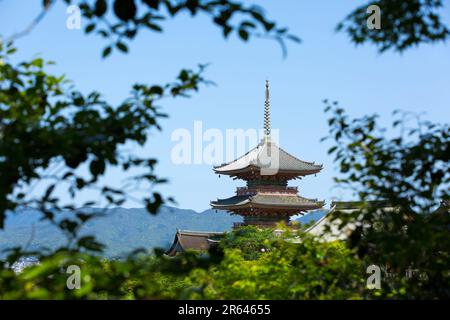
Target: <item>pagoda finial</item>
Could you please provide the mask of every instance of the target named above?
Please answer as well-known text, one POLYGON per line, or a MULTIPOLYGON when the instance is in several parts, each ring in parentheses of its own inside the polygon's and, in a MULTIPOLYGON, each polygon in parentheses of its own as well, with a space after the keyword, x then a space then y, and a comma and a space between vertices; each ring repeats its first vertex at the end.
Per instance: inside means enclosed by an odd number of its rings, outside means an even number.
POLYGON ((266 80, 265 100, 264 120, 264 133, 266 137, 269 137, 270 135, 270 103, 269 98, 270 100, 269 89, 269 82, 270 81, 266 80))

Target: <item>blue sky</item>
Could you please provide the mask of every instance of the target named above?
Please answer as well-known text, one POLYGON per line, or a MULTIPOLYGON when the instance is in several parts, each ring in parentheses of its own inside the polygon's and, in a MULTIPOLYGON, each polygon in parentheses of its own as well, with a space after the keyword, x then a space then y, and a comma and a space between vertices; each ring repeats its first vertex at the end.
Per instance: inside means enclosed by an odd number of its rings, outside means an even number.
MULTIPOLYGON (((164 23, 164 33, 158 34, 143 31, 130 45, 130 54, 114 53, 109 59, 103 60, 100 53, 106 42, 95 36, 86 36, 81 30, 67 30, 65 6, 59 3, 30 34, 16 42, 19 51, 16 59, 26 59, 38 55, 57 63, 50 71, 57 74, 64 73, 83 92, 98 90, 113 104, 125 99, 133 82, 160 83, 172 80, 181 68, 193 68, 199 63, 210 63, 205 75, 218 85, 203 88, 190 99, 168 100, 162 105, 170 117, 162 122, 164 131, 152 134, 148 144, 137 152, 158 157, 160 162, 157 173, 170 179, 170 184, 160 188, 165 194, 174 196, 180 207, 201 210, 209 208, 209 201, 233 195, 235 187, 244 183, 214 176, 211 165, 174 165, 169 155, 175 143, 170 140, 171 133, 178 128, 193 130, 194 121, 201 120, 205 129, 210 128, 259 128, 263 126, 264 80, 269 78, 271 85, 272 126, 280 129, 280 144, 286 150, 304 160, 324 164, 324 170, 315 177, 307 177, 296 183, 302 196, 322 199, 349 198, 348 194, 333 188, 332 177, 337 174, 331 158, 327 153, 328 145, 319 141, 327 132, 326 117, 323 112, 323 98, 337 100, 353 117, 376 112, 381 116, 381 122, 386 125, 392 122, 392 110, 399 109, 425 113, 425 118, 439 122, 448 122, 450 118, 450 73, 449 44, 425 45, 401 54, 390 52, 379 55, 374 46, 355 47, 345 35, 334 33, 334 26, 355 7, 355 1, 256 1, 267 10, 268 16, 289 27, 291 31, 302 39, 302 44, 288 44, 288 57, 284 60, 277 42, 257 39, 244 43, 235 38, 224 40, 219 30, 205 17, 192 19, 187 16, 164 23)), ((41 1, 19 1, 5 0, 0 2, 0 35, 7 36, 22 29, 37 15, 41 1)), ((120 172, 114 171, 105 178, 106 183, 116 184, 126 176, 120 172)), ((445 20, 449 23, 450 17, 447 3, 445 20)), ((139 205, 130 202, 125 206, 134 207, 139 205)), ((84 193, 83 199, 93 195, 84 193)))

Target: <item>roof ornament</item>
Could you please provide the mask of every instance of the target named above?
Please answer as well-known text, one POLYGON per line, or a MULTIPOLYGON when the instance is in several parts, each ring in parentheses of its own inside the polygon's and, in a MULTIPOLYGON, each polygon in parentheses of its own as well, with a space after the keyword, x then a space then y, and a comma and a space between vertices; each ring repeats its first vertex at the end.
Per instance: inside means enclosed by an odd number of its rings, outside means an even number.
POLYGON ((265 99, 264 119, 264 131, 265 137, 266 139, 270 137, 270 103, 269 98, 270 100, 269 87, 269 82, 270 81, 266 80, 265 99))

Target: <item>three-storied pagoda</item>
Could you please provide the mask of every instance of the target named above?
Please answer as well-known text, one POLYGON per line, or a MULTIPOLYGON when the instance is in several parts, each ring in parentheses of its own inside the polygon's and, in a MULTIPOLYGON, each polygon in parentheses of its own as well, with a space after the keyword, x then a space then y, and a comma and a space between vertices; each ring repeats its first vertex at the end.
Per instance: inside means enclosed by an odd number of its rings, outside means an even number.
POLYGON ((293 156, 279 147, 275 142, 271 141, 270 120, 269 84, 266 80, 264 123, 264 138, 256 147, 234 161, 214 167, 215 174, 227 175, 235 179, 241 179, 246 181, 246 186, 237 188, 236 195, 232 197, 211 202, 212 209, 225 210, 244 217, 243 225, 253 225, 269 227, 273 226, 280 222, 288 223, 291 216, 304 213, 309 210, 315 210, 323 207, 325 202, 314 199, 309 199, 299 196, 297 187, 288 186, 288 180, 300 179, 304 176, 319 173, 323 165, 303 161, 293 156))

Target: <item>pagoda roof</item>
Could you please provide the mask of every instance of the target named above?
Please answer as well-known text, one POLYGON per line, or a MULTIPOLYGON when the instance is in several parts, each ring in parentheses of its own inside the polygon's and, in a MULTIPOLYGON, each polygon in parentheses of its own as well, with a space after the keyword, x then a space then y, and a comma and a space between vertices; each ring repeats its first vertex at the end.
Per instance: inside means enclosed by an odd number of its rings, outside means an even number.
POLYGON ((276 195, 260 193, 253 195, 249 195, 235 196, 224 199, 219 199, 216 201, 211 201, 211 206, 216 209, 224 209, 224 210, 245 208, 248 207, 262 208, 271 207, 269 208, 275 207, 292 209, 307 210, 321 208, 325 203, 316 199, 309 199, 296 195, 276 195))
POLYGON ((214 167, 215 173, 220 174, 234 175, 256 169, 257 170, 265 169, 270 170, 272 165, 276 170, 275 174, 279 172, 299 175, 307 175, 317 173, 324 167, 320 164, 316 164, 313 162, 308 162, 301 160, 290 154, 281 148, 274 142, 270 141, 270 137, 266 137, 254 148, 242 156, 230 162, 214 167))

